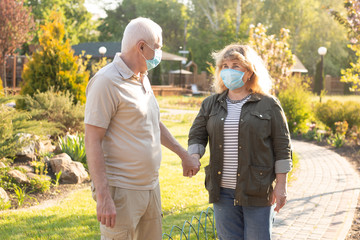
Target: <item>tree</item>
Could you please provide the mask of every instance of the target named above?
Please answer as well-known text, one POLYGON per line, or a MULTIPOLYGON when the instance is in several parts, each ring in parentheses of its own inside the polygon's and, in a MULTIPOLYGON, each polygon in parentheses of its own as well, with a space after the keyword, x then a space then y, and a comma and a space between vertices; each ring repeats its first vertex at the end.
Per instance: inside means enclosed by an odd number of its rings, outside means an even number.
MULTIPOLYGON (((31 39, 31 35, 27 34, 34 28, 34 22, 31 16, 31 9, 24 6, 24 0, 1 0, 0 3, 0 61, 0 68, 3 68, 4 64, 7 55, 13 54, 15 50, 19 47, 25 42, 31 39)), ((3 69, 4 73, 5 69, 3 69)), ((6 79, 3 80, 6 81, 6 79)))
POLYGON ((190 21, 188 25, 187 46, 192 53, 194 62, 198 65, 198 69, 202 71, 208 70, 208 63, 212 63, 213 61, 211 54, 214 50, 219 50, 231 43, 236 42, 242 42, 247 39, 248 33, 248 27, 250 23, 257 5, 255 2, 259 2, 260 1, 238 0, 227 0, 223 1, 205 0, 191 0, 192 5, 188 6, 188 14, 190 21))
POLYGON ((83 69, 79 70, 82 64, 78 64, 78 57, 74 56, 74 52, 71 48, 69 39, 65 39, 65 32, 60 13, 53 12, 49 22, 41 27, 42 31, 39 39, 40 45, 40 50, 36 51, 28 63, 24 66, 24 70, 22 76, 24 82, 21 90, 21 94, 28 94, 32 97, 37 91, 42 92, 47 91, 51 86, 57 91, 64 92, 69 91, 74 98, 74 102, 85 103, 85 90, 89 77, 89 73, 83 69))
POLYGON ((274 81, 274 89, 276 93, 287 88, 289 83, 289 77, 291 73, 291 69, 294 64, 293 54, 290 49, 290 46, 288 42, 289 38, 289 30, 285 29, 284 28, 280 30, 280 34, 277 39, 275 35, 266 35, 266 29, 261 23, 256 26, 251 26, 250 30, 249 39, 249 43, 261 57, 266 65, 269 72, 274 81))
POLYGON ((347 67, 349 62, 348 58, 350 53, 346 47, 346 33, 345 28, 334 22, 326 9, 328 5, 333 9, 339 11, 343 11, 342 1, 334 0, 263 0, 260 6, 260 10, 255 19, 255 23, 261 23, 268 27, 268 34, 274 34, 279 32, 282 27, 290 30, 290 35, 289 42, 292 51, 302 62, 309 71, 310 76, 314 74, 316 69, 315 67, 320 57, 317 53, 317 49, 322 46, 327 48, 328 52, 324 60, 325 73, 334 76, 340 76, 340 72, 341 68, 347 67))
POLYGON ((112 10, 106 10, 107 16, 103 21, 103 24, 100 25, 98 29, 101 33, 99 37, 100 41, 121 41, 124 30, 127 24, 133 19, 139 16, 149 18, 153 20, 163 28, 163 34, 164 50, 172 52, 176 52, 179 50, 179 46, 183 45, 184 33, 184 29, 185 21, 184 23, 185 6, 177 1, 175 0, 123 0, 118 6, 118 7, 112 10))
POLYGON ((344 4, 347 14, 345 18, 337 11, 330 9, 330 12, 338 22, 346 28, 348 33, 348 38, 351 44, 347 46, 356 53, 357 60, 351 63, 350 62, 350 67, 341 71, 342 76, 340 81, 351 84, 350 91, 360 92, 360 0, 345 0, 344 4))
MULTIPOLYGON (((38 30, 40 25, 44 25, 48 21, 51 16, 52 11, 62 12, 65 30, 65 35, 74 45, 83 42, 87 42, 96 41, 98 36, 95 30, 99 24, 99 22, 92 19, 92 15, 87 10, 84 5, 85 0, 28 0, 25 2, 27 6, 31 6, 33 15, 38 25, 38 30)), ((39 32, 37 32, 35 37, 33 43, 37 43, 39 38, 39 32)))

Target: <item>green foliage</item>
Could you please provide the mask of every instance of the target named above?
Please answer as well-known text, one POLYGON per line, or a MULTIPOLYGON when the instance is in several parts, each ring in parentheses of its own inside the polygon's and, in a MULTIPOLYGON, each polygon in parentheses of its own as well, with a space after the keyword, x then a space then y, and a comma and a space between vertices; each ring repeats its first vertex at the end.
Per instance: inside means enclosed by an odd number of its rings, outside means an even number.
POLYGON ((4 91, 3 84, 1 77, 0 78, 0 97, 4 95, 4 91))
POLYGON ((54 185, 57 186, 59 185, 59 181, 62 174, 62 173, 61 169, 58 173, 55 173, 56 178, 55 181, 54 185))
POLYGON ((116 9, 106 10, 107 16, 104 20, 104 23, 100 25, 98 30, 102 33, 99 36, 100 41, 117 41, 121 40, 126 25, 133 19, 140 16, 152 19, 163 28, 163 41, 165 45, 165 49, 177 53, 178 49, 182 44, 184 36, 184 20, 183 16, 185 9, 184 5, 175 0, 123 0, 118 5, 116 9))
POLYGON ((290 49, 289 40, 289 30, 283 28, 280 30, 280 34, 278 38, 274 35, 267 35, 265 26, 259 23, 256 27, 254 26, 250 28, 249 39, 249 43, 262 58, 268 70, 270 75, 274 81, 274 89, 276 93, 282 91, 288 87, 290 78, 289 77, 291 73, 291 69, 294 64, 294 58, 292 53, 290 49))
POLYGON ((301 78, 295 77, 290 78, 288 88, 280 92, 278 96, 286 116, 290 132, 291 133, 296 133, 299 131, 303 131, 307 128, 306 123, 311 117, 311 93, 308 89, 308 84, 304 83, 301 78))
POLYGON ((15 155, 21 148, 25 142, 23 144, 19 144, 19 136, 14 126, 15 125, 17 124, 13 122, 20 119, 24 116, 23 115, 16 112, 16 110, 12 108, 0 103, 0 159, 6 157, 10 157, 15 156, 15 155))
POLYGON ((6 201, 6 202, 2 199, 0 199, 0 211, 9 209, 11 207, 11 203, 10 201, 6 201))
POLYGON ((26 191, 25 187, 24 189, 16 185, 14 185, 14 190, 13 188, 17 201, 18 207, 22 207, 26 200, 30 199, 31 200, 35 198, 29 196, 26 192, 26 191))
POLYGON ((309 71, 310 76, 315 74, 315 67, 320 57, 317 53, 318 48, 322 46, 327 47, 328 51, 325 57, 324 62, 325 74, 329 74, 333 76, 340 76, 340 69, 346 67, 349 62, 348 58, 350 54, 346 46, 348 42, 346 38, 346 29, 333 20, 327 9, 328 6, 334 10, 342 12, 344 8, 342 2, 337 0, 328 0, 324 1, 316 0, 262 0, 259 4, 260 9, 255 16, 254 23, 263 23, 264 25, 269 26, 268 30, 269 34, 274 34, 279 32, 282 27, 290 30, 290 37, 289 41, 292 51, 302 62, 309 71))
POLYGON ((342 76, 340 81, 350 84, 349 90, 353 92, 360 92, 360 45, 358 44, 359 45, 355 45, 351 46, 351 45, 348 46, 356 52, 357 60, 355 63, 350 63, 350 65, 351 67, 344 70, 343 68, 341 71, 342 76))
POLYGON ((69 92, 73 97, 74 103, 85 103, 85 90, 89 77, 89 73, 86 71, 79 71, 78 57, 73 55, 74 51, 71 49, 70 42, 65 37, 64 25, 61 20, 59 13, 53 12, 49 22, 45 25, 41 26, 42 34, 39 40, 40 44, 40 50, 34 52, 29 62, 24 66, 24 70, 22 75, 23 81, 23 85, 20 94, 33 96, 37 91, 44 92, 48 90, 52 86, 56 91, 69 92))
POLYGON ((336 127, 335 122, 342 122, 346 121, 348 124, 348 128, 350 129, 354 126, 360 126, 360 114, 359 116, 360 108, 360 104, 355 102, 349 101, 343 103, 336 101, 329 100, 324 103, 318 103, 315 107, 315 114, 317 119, 318 119, 331 129, 334 134, 336 131, 336 127))
POLYGON ((51 135, 55 136, 63 134, 67 132, 71 132, 71 133, 84 131, 84 126, 83 122, 84 116, 84 105, 74 104, 72 95, 68 92, 58 92, 51 88, 45 92, 39 92, 35 93, 33 97, 28 96, 24 97, 22 105, 25 110, 27 110, 34 120, 43 121, 52 124, 52 130, 51 135))
MULTIPOLYGON (((39 26, 45 24, 45 22, 51 18, 53 11, 59 12, 58 11, 62 12, 62 17, 67 37, 70 39, 73 44, 77 44, 83 42, 91 42, 96 41, 98 35, 95 31, 100 22, 100 21, 92 19, 92 14, 88 12, 84 5, 85 1, 86 0, 28 0, 24 1, 27 6, 31 7, 33 16, 39 26)), ((39 35, 41 35, 41 32, 37 32, 33 42, 37 44, 39 39, 39 35)))
POLYGON ((63 137, 59 137, 59 145, 63 153, 67 153, 71 158, 73 161, 77 161, 82 163, 87 170, 88 168, 86 158, 85 146, 85 142, 84 135, 82 134, 78 135, 78 134, 74 136, 67 135, 64 139, 63 137))
POLYGON ((34 178, 30 180, 30 186, 33 192, 38 192, 42 193, 46 192, 50 189, 51 183, 51 181, 45 178, 45 177, 41 175, 39 176, 34 178))

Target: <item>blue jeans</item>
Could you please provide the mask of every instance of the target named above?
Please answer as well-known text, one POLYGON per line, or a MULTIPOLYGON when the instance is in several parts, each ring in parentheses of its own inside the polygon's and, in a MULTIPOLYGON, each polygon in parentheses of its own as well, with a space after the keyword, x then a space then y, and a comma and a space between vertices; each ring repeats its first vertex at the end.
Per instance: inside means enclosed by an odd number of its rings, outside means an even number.
POLYGON ((275 214, 272 206, 264 207, 252 207, 234 206, 234 202, 235 190, 231 189, 221 188, 220 193, 220 201, 213 204, 216 224, 217 233, 219 240, 270 240, 271 238, 272 225, 274 220, 275 214))

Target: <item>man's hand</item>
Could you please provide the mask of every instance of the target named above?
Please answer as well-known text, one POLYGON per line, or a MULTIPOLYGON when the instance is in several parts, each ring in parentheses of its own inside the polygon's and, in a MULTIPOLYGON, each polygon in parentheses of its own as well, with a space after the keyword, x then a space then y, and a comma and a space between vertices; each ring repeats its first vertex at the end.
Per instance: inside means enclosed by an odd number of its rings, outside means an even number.
POLYGON ((201 164, 199 160, 200 158, 201 157, 197 154, 194 154, 190 156, 188 153, 186 156, 182 158, 183 176, 187 176, 191 178, 193 176, 195 176, 200 169, 201 164))
POLYGON ((109 191, 103 195, 97 195, 97 218, 99 222, 107 227, 113 228, 115 226, 116 218, 116 210, 114 202, 110 195, 109 191))
POLYGON ((274 211, 279 212, 282 207, 286 204, 287 194, 287 192, 286 181, 277 181, 276 185, 273 192, 272 200, 272 204, 274 204, 276 201, 276 206, 274 210, 274 211))

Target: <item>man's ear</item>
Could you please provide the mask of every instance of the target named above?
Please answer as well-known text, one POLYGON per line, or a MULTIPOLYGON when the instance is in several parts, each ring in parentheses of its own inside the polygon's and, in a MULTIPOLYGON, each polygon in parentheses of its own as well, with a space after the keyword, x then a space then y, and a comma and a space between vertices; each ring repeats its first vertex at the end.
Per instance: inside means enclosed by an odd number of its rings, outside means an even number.
POLYGON ((141 42, 140 40, 137 44, 137 48, 143 51, 145 42, 141 40, 141 42))

